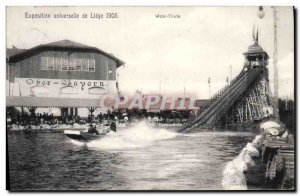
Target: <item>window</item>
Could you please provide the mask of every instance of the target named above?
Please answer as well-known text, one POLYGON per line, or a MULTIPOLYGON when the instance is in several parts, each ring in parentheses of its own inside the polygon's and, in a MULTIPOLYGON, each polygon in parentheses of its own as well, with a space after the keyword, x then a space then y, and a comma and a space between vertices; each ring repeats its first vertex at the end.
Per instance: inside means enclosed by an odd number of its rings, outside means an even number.
POLYGON ((72 58, 71 60, 70 58, 68 62, 69 70, 73 71, 76 70, 76 63, 75 59, 72 58))
POLYGON ((56 60, 57 59, 53 60, 50 58, 48 58, 48 69, 50 70, 54 70, 54 68, 56 64, 56 60))
POLYGON ((83 63, 82 62, 83 66, 83 71, 89 71, 89 63, 88 59, 82 59, 83 63))
POLYGON ((89 59, 89 70, 90 72, 94 72, 95 70, 95 59, 89 59))
POLYGON ((50 66, 50 68, 54 68, 55 62, 54 58, 48 57, 48 70, 50 66))
POLYGON ((76 68, 77 71, 81 71, 82 69, 82 65, 77 65, 76 68))
POLYGON ((48 57, 41 57, 41 70, 48 70, 48 64, 47 59, 48 61, 48 57))
POLYGON ((82 71, 82 60, 81 63, 79 60, 81 60, 81 59, 73 59, 73 62, 74 70, 78 71, 82 71))
POLYGON ((61 70, 66 71, 68 70, 68 59, 67 58, 63 58, 62 61, 61 70))
POLYGON ((51 57, 41 57, 41 70, 47 70, 66 71, 79 71, 94 72, 95 70, 95 59, 81 58, 74 58, 68 59, 70 58, 51 57))

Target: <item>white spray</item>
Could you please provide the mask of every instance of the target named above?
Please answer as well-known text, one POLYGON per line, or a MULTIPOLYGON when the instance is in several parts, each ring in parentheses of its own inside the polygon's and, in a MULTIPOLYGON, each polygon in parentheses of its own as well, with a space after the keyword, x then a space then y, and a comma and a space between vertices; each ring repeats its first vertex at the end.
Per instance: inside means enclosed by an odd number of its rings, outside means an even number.
POLYGON ((111 132, 106 136, 98 140, 90 141, 92 142, 87 143, 87 146, 91 148, 103 149, 116 150, 120 150, 124 149, 133 148, 144 147, 150 145, 154 142, 159 140, 170 139, 176 137, 177 133, 158 128, 151 127, 145 123, 143 122, 142 122, 129 129, 119 131, 115 133, 111 132))
POLYGON ((259 156, 258 146, 261 135, 259 135, 255 137, 255 139, 251 142, 253 143, 248 143, 242 150, 240 154, 233 160, 227 164, 223 172, 222 187, 227 190, 246 190, 247 188, 246 179, 244 173, 245 170, 246 172, 249 166, 254 166, 254 161, 253 163, 252 157, 256 157, 259 156))

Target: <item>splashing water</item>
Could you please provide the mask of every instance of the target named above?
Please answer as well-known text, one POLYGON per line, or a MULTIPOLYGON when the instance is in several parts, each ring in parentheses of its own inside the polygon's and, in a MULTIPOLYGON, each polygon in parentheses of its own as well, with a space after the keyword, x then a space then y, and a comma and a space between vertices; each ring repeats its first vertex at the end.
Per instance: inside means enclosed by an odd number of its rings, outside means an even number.
POLYGON ((257 148, 261 135, 259 135, 255 137, 255 139, 251 142, 253 143, 248 143, 242 150, 240 154, 232 161, 227 164, 223 172, 222 186, 224 189, 231 190, 247 190, 246 178, 243 172, 247 170, 249 166, 254 166, 254 161, 253 163, 252 157, 254 157, 259 156, 259 152, 257 148))
POLYGON ((92 141, 86 144, 88 147, 93 148, 101 149, 120 150, 124 149, 133 148, 144 147, 150 145, 154 142, 160 140, 169 139, 173 138, 177 136, 177 133, 175 132, 168 131, 164 129, 150 127, 150 126, 143 122, 140 123, 131 128, 114 133, 115 132, 111 132, 101 139, 92 141))
POLYGON ((78 146, 85 146, 86 144, 86 143, 79 141, 71 139, 67 141, 72 142, 70 143, 74 144, 78 146))
POLYGON ((255 136, 251 134, 247 135, 237 131, 236 135, 229 133, 195 133, 193 137, 188 134, 172 133, 176 130, 154 128, 141 124, 133 128, 121 129, 116 133, 112 132, 98 141, 91 142, 83 147, 79 147, 68 137, 61 133, 45 134, 33 134, 29 136, 22 134, 8 134, 11 186, 16 190, 73 190, 76 184, 76 190, 198 190, 218 190, 222 189, 223 170, 227 164, 239 155, 248 142, 252 142, 255 136), (35 168, 39 162, 39 168, 28 172, 28 168, 35 168), (35 156, 41 154, 46 156, 35 156))

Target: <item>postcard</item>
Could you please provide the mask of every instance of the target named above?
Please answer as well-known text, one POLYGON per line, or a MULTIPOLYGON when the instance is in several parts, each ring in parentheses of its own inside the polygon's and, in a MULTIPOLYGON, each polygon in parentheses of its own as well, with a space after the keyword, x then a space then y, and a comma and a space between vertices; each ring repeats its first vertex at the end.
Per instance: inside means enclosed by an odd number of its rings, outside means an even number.
POLYGON ((295 92, 294 88, 295 74, 295 50, 294 7, 268 6, 210 7, 190 6, 6 6, 6 90, 7 190, 14 191, 241 191, 261 190, 295 191, 295 92))

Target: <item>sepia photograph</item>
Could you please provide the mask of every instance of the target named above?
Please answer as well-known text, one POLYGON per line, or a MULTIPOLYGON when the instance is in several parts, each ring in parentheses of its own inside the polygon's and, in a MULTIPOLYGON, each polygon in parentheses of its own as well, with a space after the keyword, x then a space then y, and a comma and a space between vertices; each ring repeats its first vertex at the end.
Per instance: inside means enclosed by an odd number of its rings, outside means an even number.
POLYGON ((296 128, 295 57, 295 7, 291 6, 60 6, 12 6, 6 6, 5 20, 6 30, 5 56, 6 60, 5 100, 6 114, 6 189, 12 192, 33 191, 223 191, 269 191, 292 192, 296 190, 295 159, 296 128))

